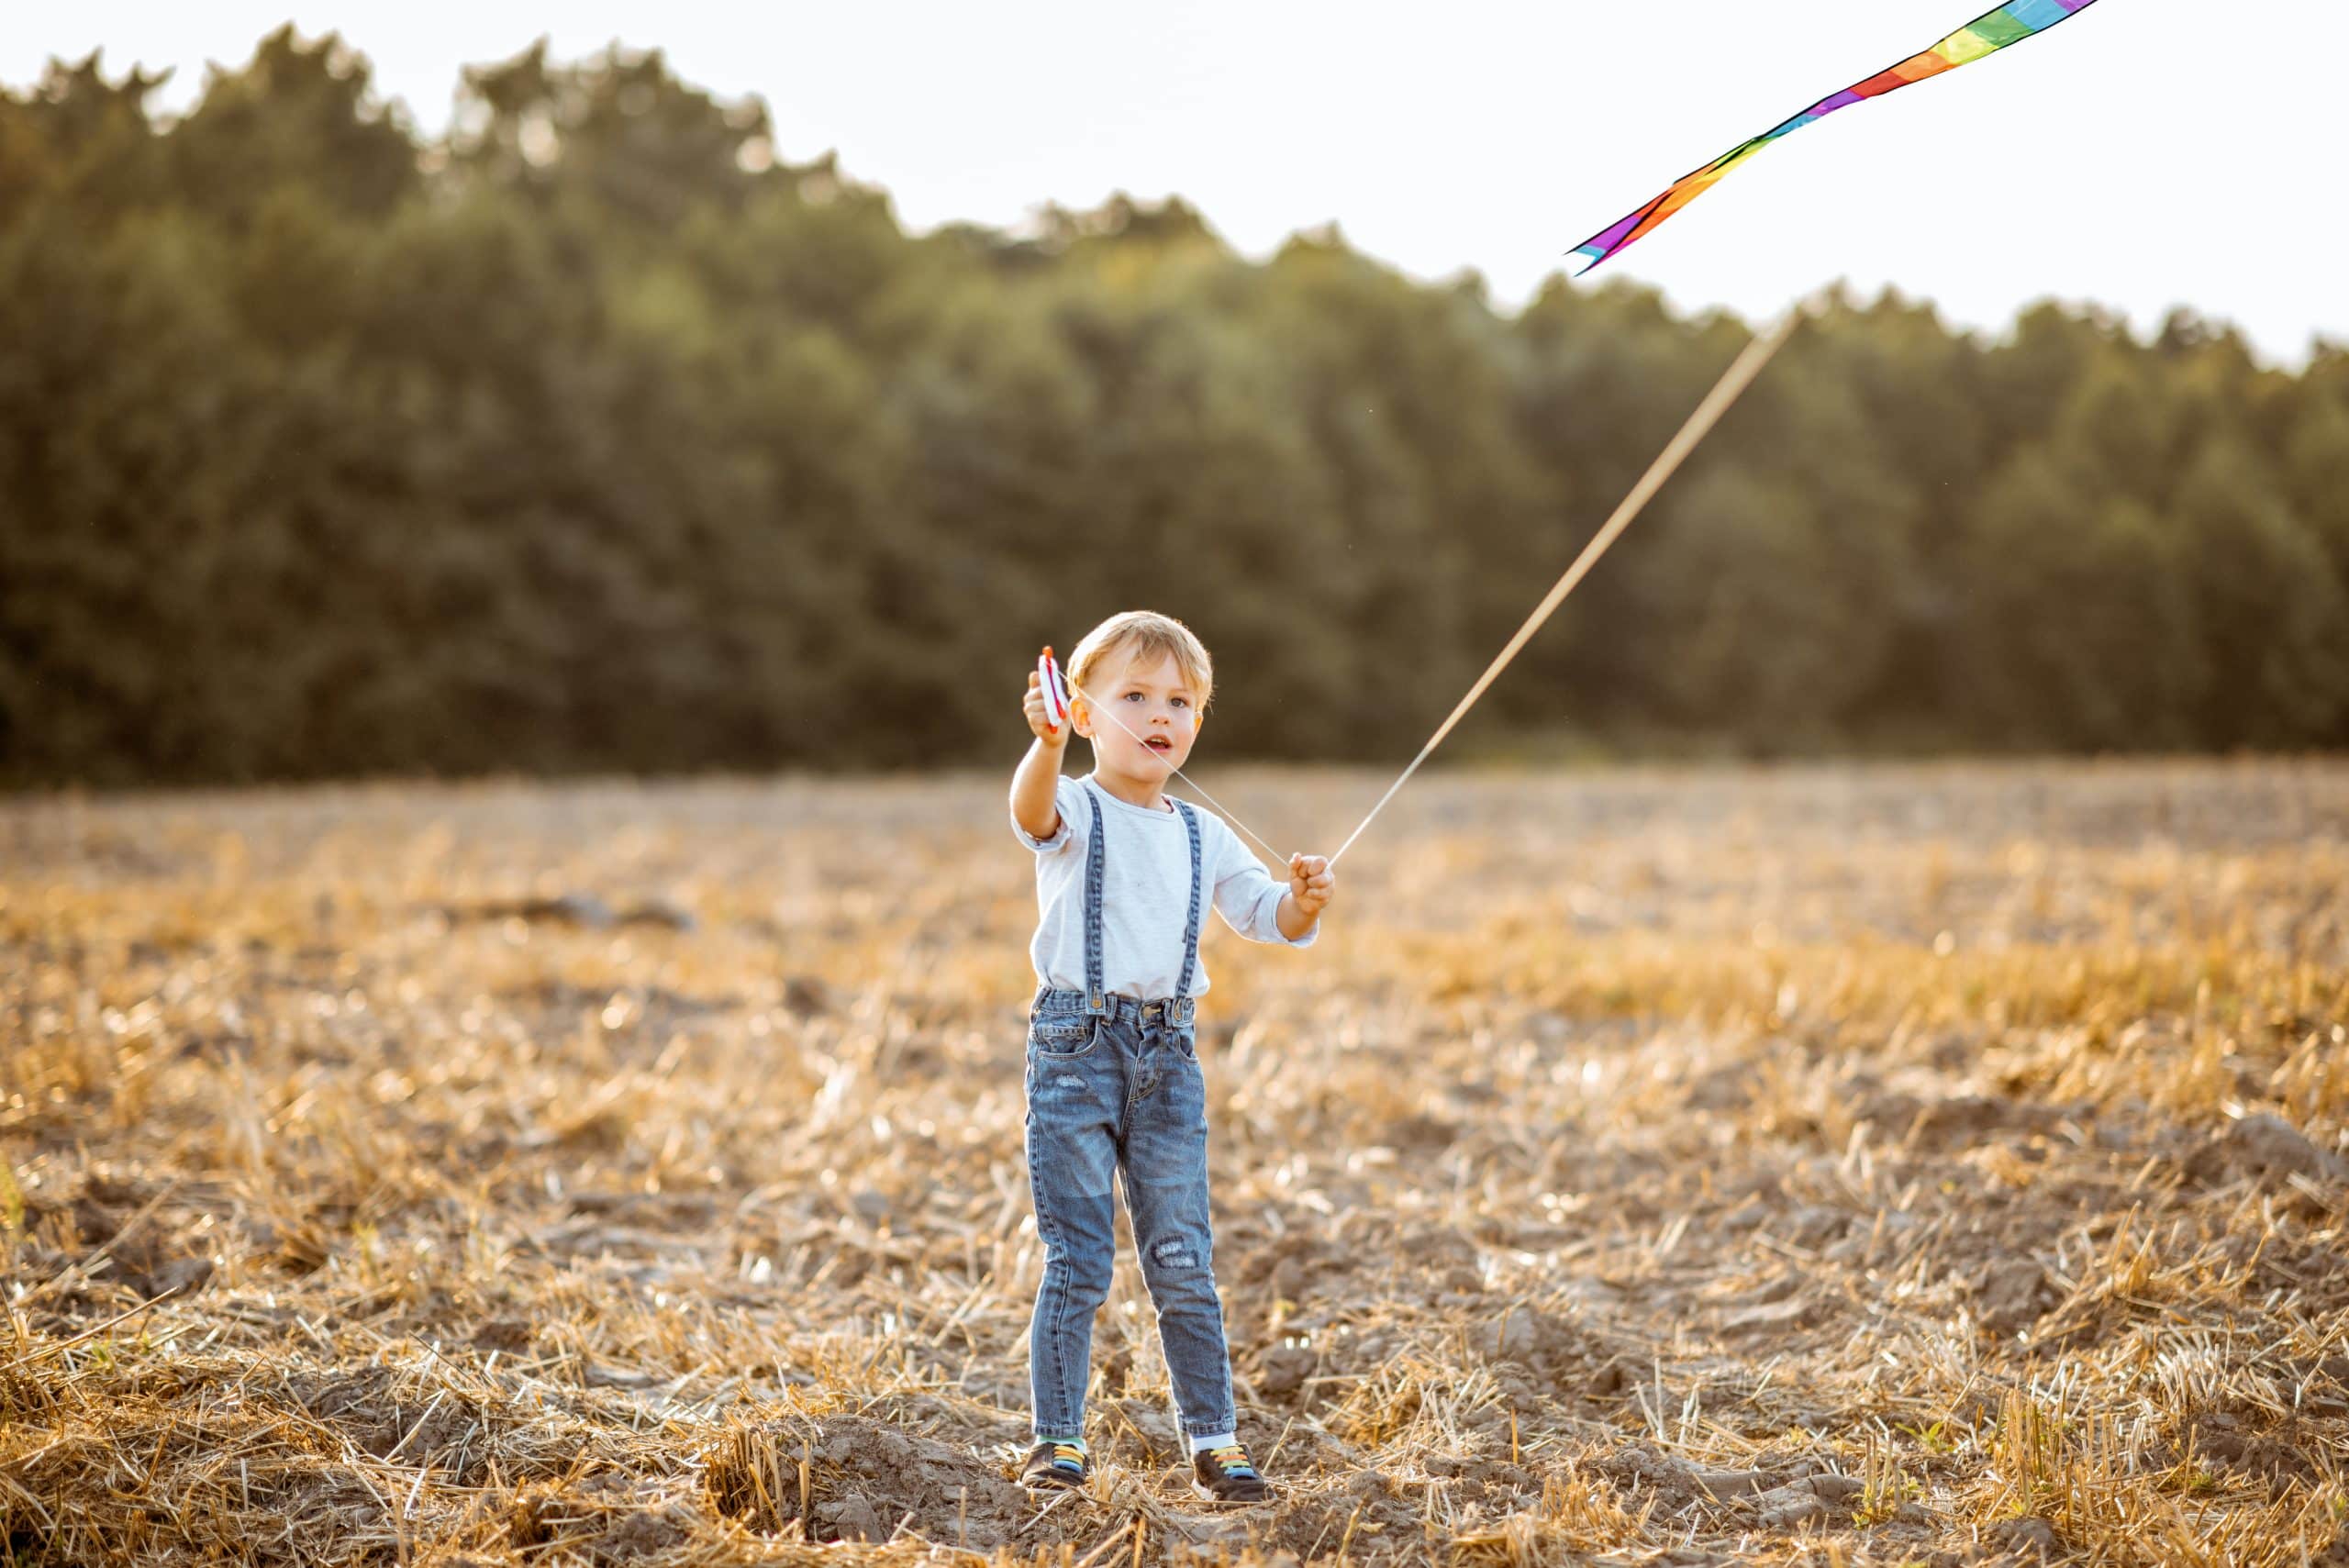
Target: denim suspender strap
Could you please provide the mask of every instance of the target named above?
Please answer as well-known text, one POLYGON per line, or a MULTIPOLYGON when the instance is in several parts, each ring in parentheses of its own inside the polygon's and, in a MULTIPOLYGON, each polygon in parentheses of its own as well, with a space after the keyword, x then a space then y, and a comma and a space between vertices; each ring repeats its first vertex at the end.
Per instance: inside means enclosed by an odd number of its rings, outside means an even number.
POLYGON ((1103 938, 1103 884, 1106 855, 1103 801, 1097 791, 1088 797, 1090 818, 1084 902, 1084 936, 1087 1015, 1101 1015, 1108 1011, 1104 975, 1103 938))
POLYGON ((1186 929, 1184 960, 1174 995, 1178 999, 1188 999, 1196 972, 1201 923, 1204 873, 1200 826, 1196 812, 1188 804, 1177 800, 1176 806, 1185 821, 1188 836, 1191 873, 1188 911, 1186 929))

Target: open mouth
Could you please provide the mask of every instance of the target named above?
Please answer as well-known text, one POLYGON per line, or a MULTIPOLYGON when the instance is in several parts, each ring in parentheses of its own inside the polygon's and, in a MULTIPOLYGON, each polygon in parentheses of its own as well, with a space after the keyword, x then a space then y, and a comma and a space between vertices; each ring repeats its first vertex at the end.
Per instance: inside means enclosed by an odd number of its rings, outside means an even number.
POLYGON ((1162 755, 1172 754, 1172 742, 1163 737, 1153 736, 1144 740, 1142 743, 1147 748, 1162 755))

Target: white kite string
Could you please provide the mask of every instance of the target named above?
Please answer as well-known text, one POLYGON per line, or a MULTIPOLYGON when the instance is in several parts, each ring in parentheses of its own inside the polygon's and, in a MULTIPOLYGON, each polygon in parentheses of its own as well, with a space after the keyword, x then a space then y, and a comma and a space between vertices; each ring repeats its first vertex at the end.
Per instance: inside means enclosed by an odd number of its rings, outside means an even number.
MULTIPOLYGON (((1807 309, 1798 306, 1745 347, 1658 457, 1403 772, 1328 860, 1332 868, 1454 728, 1720 417, 1748 386, 1797 326, 1807 309)), ((1290 861, 1178 768, 1171 771, 1233 826, 1239 827, 1285 867, 1290 861)), ((1140 743, 1147 743, 1110 708, 1097 702, 1071 679, 1070 689, 1140 743)))
POLYGON ((1787 312, 1771 329, 1753 339, 1602 527, 1399 776, 1330 859, 1333 867, 1570 593, 1585 574, 1751 382, 1792 331, 1803 313, 1800 307, 1787 312))
MULTIPOLYGON (((1286 867, 1291 858, 1281 853, 1177 767, 1170 770, 1206 801, 1208 805, 1231 824, 1239 828, 1270 853, 1277 863, 1286 867)), ((1105 715, 1139 743, 1146 746, 1147 742, 1118 716, 1114 710, 1093 698, 1063 670, 1063 678, 1075 695, 1090 705, 1096 713, 1105 715)))

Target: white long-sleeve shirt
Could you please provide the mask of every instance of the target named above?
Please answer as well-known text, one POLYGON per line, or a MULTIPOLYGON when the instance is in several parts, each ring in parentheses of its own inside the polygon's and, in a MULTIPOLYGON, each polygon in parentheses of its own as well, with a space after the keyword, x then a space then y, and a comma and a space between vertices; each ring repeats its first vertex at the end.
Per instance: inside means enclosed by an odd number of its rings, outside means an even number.
MULTIPOLYGON (((1082 992, 1085 987, 1084 910, 1087 846, 1097 802, 1104 807, 1105 861, 1102 903, 1104 989, 1144 1001, 1173 997, 1182 967, 1191 873, 1187 835, 1179 811, 1131 806, 1099 787, 1063 775, 1054 789, 1061 827, 1048 840, 1036 839, 1013 820, 1014 832, 1036 855, 1040 922, 1031 944, 1031 960, 1041 984, 1082 992)), ((1204 897, 1230 927, 1250 940, 1307 948, 1319 937, 1319 922, 1293 942, 1280 933, 1276 910, 1290 884, 1274 876, 1219 817, 1193 804, 1199 821, 1204 897)), ((1202 956, 1188 994, 1204 995, 1210 984, 1202 956)))

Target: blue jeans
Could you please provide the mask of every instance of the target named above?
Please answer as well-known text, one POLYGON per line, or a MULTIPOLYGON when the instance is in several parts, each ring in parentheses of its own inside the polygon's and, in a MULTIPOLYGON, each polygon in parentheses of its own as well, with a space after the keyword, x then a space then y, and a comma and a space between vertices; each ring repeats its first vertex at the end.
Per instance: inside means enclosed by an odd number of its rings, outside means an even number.
POLYGON ((1179 1418, 1187 1437, 1231 1432, 1235 1425, 1229 1354, 1212 1264, 1205 1095, 1187 1003, 1141 1003, 1123 995, 1108 996, 1104 1014, 1088 1014, 1084 993, 1046 990, 1037 996, 1028 1041, 1026 1140, 1031 1191, 1046 1262, 1030 1331, 1030 1372, 1036 1436, 1048 1439, 1081 1437, 1094 1315, 1109 1292, 1114 1253, 1113 1178, 1121 1173, 1143 1275, 1152 1299, 1179 1418))

